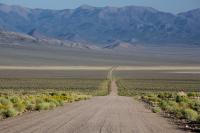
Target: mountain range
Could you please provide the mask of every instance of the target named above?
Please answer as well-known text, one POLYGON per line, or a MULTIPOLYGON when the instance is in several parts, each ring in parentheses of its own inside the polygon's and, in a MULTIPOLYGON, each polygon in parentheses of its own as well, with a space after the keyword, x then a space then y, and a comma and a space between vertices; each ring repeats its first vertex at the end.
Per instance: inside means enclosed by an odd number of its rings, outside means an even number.
POLYGON ((95 44, 99 46, 105 46, 111 48, 106 44, 112 44, 116 45, 116 42, 120 42, 132 44, 195 44, 200 45, 200 8, 177 14, 168 13, 157 10, 150 7, 129 6, 123 7, 94 7, 86 5, 81 6, 75 9, 56 10, 42 9, 32 9, 19 6, 11 6, 3 4, 0 4, 0 31, 4 33, 7 32, 18 32, 26 36, 26 34, 31 41, 46 41, 50 40, 54 42, 59 42, 59 45, 64 45, 69 43, 82 44, 95 44))

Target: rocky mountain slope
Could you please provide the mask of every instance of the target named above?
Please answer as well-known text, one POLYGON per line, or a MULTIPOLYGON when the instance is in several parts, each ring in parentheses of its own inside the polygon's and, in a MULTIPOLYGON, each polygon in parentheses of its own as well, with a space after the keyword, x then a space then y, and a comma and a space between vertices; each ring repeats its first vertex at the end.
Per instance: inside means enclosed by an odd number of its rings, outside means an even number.
POLYGON ((33 37, 33 36, 21 33, 13 32, 4 31, 0 30, 0 45, 18 46, 29 46, 33 45, 42 46, 58 46, 74 48, 94 49, 99 49, 99 47, 87 44, 84 44, 76 42, 60 40, 52 38, 45 37, 41 38, 33 37))
POLYGON ((112 43, 117 41, 129 43, 158 44, 200 44, 200 9, 197 9, 182 13, 178 14, 165 13, 149 7, 145 7, 129 6, 117 8, 115 7, 94 7, 86 5, 80 7, 75 9, 56 10, 38 9, 31 9, 23 7, 17 6, 11 6, 0 4, 0 29, 4 30, 24 33, 36 38, 49 40, 51 38, 58 40, 90 44, 97 44, 101 46, 112 43))

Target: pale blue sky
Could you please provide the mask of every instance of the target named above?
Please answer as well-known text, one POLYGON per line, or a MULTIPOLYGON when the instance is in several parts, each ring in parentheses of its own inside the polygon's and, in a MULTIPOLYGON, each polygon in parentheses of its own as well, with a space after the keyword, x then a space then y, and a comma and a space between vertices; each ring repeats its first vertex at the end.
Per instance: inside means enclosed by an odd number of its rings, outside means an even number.
POLYGON ((200 0, 0 0, 0 3, 4 3, 12 5, 19 5, 28 7, 33 8, 37 8, 54 9, 58 9, 75 8, 79 6, 84 4, 101 7, 104 6, 115 6, 119 7, 129 5, 148 6, 164 11, 175 13, 181 12, 196 8, 200 8, 200 0))

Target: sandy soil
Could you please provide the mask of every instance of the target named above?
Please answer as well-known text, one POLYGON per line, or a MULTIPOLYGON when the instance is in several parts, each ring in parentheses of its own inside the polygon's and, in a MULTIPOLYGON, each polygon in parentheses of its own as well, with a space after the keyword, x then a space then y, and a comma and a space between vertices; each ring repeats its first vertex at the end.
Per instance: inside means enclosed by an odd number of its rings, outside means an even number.
POLYGON ((96 97, 86 101, 82 101, 65 105, 64 107, 60 107, 56 109, 51 111, 47 111, 28 113, 18 117, 5 120, 0 122, 0 132, 3 133, 58 133, 179 133, 184 132, 175 128, 176 127, 168 122, 166 119, 162 118, 156 114, 150 113, 152 112, 144 107, 144 105, 136 101, 129 97, 125 97, 117 96, 117 87, 114 80, 112 81, 111 92, 109 96, 101 97, 96 97))
POLYGON ((157 71, 166 70, 200 70, 200 66, 120 66, 115 70, 159 70, 157 71))
POLYGON ((0 70, 108 70, 112 68, 113 67, 105 66, 0 66, 0 70))
POLYGON ((200 66, 119 66, 115 67, 111 66, 11 66, 7 66, 1 65, 0 68, 0 70, 106 70, 113 69, 113 67, 116 71, 121 70, 160 70, 158 71, 163 70, 200 70, 200 66))
POLYGON ((0 78, 60 78, 83 79, 105 79, 107 75, 108 71, 109 70, 0 70, 0 78))

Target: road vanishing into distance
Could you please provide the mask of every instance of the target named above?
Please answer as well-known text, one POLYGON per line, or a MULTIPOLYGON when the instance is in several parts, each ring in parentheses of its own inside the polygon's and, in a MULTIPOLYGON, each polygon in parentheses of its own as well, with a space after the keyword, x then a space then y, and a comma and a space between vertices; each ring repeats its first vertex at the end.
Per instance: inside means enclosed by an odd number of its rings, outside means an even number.
MULTIPOLYGON (((89 100, 76 102, 67 104, 63 107, 59 107, 53 110, 47 111, 36 112, 26 113, 20 116, 13 118, 9 118, 0 122, 0 133, 180 133, 184 132, 171 123, 167 120, 156 114, 152 113, 149 109, 145 108, 144 104, 137 101, 130 97, 117 96, 117 87, 116 83, 114 79, 112 79, 111 84, 111 93, 107 96, 103 96, 95 97, 89 100)), ((111 78, 112 72, 117 68, 112 68, 107 76, 111 78)))

